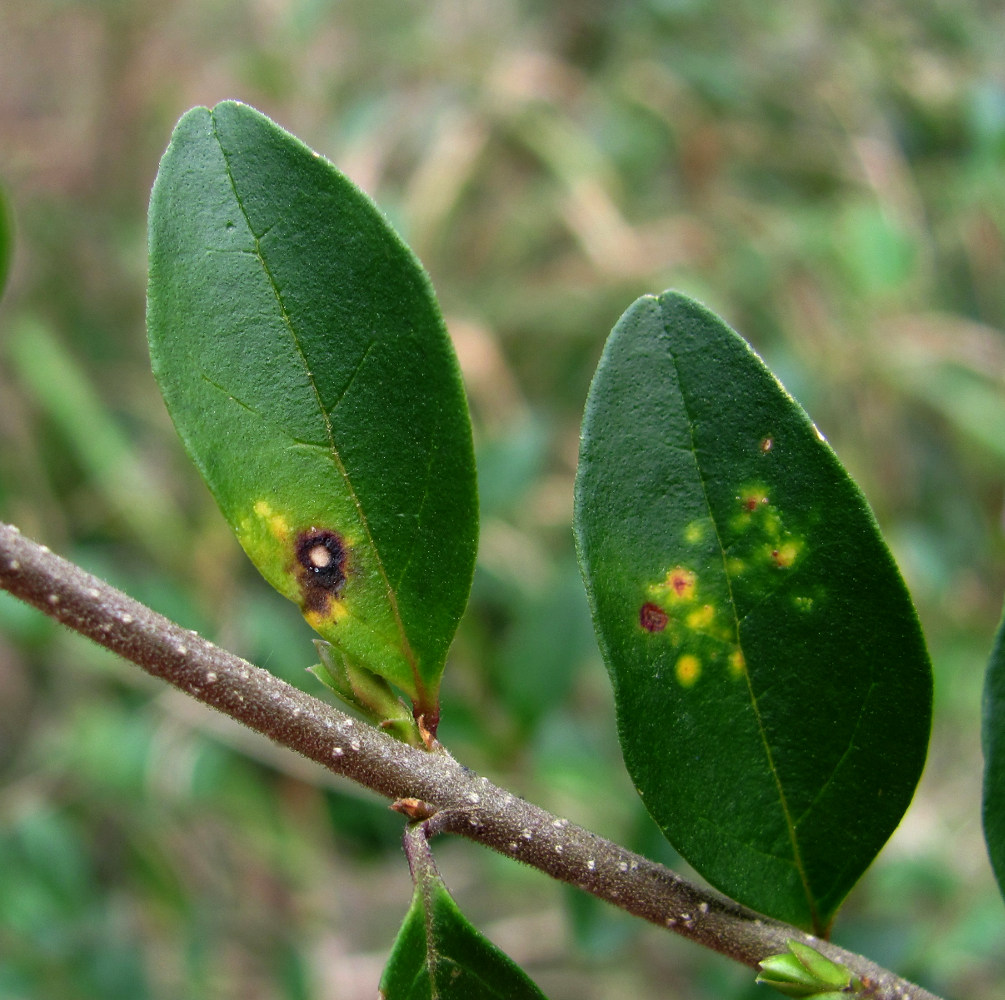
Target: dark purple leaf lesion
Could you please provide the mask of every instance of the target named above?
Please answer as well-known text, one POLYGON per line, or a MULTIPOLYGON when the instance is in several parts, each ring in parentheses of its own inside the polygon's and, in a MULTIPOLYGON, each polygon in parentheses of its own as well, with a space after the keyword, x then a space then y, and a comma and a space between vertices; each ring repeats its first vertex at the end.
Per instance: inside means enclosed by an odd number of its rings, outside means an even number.
POLYGON ((664 610, 654 603, 648 602, 641 606, 639 614, 639 624, 647 632, 654 633, 663 631, 667 626, 669 619, 668 615, 664 610))

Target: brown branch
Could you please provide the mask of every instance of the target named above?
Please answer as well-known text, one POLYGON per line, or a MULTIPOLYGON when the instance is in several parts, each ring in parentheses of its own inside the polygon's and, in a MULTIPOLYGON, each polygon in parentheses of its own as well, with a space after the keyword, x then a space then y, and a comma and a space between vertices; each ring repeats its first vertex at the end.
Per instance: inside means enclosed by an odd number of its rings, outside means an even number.
POLYGON ((857 955, 813 938, 792 926, 759 915, 644 858, 521 799, 462 766, 447 753, 415 749, 313 697, 177 625, 20 534, 16 527, 0 523, 0 587, 197 699, 305 757, 388 798, 429 804, 431 830, 460 834, 753 968, 764 958, 785 951, 787 939, 802 940, 854 971, 871 989, 868 995, 876 1000, 937 1000, 935 996, 857 955))

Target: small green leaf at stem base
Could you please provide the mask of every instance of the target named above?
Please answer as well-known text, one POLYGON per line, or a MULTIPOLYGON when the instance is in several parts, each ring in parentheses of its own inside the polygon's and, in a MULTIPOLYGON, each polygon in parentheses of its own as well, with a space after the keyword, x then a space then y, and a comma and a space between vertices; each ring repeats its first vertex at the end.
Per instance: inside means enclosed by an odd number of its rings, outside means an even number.
POLYGON ((415 824, 406 831, 406 846, 415 886, 412 902, 394 945, 381 981, 378 996, 381 1000, 545 1000, 544 996, 519 966, 478 932, 461 913, 440 878, 420 824, 415 824))
POLYGON ((419 747, 424 745, 415 719, 387 682, 367 669, 352 663, 340 650, 324 640, 313 641, 322 662, 308 669, 311 673, 349 707, 358 711, 371 721, 403 741, 419 747))

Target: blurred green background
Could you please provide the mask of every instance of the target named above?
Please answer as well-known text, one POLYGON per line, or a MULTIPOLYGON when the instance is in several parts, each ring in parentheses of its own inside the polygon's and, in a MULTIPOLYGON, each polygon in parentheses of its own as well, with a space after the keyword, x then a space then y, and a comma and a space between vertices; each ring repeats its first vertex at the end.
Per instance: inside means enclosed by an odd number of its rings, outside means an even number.
MULTIPOLYGON (((992 1000, 1005 984, 1005 909, 991 878, 980 830, 979 690, 1005 583, 1002 529, 1005 458, 1005 18, 1000 1, 884 0, 869 4, 767 0, 425 0, 175 0, 171 2, 8 0, 0 6, 0 180, 13 209, 17 244, 0 317, 0 517, 174 618, 312 692, 310 629, 249 567, 174 435, 149 372, 143 325, 146 197, 175 119, 190 106, 235 97, 256 105, 331 159, 376 198, 429 268, 459 354, 473 405, 484 515, 475 593, 445 676, 443 738, 461 760, 549 808, 666 861, 676 861, 643 814, 619 761, 610 691, 593 640, 570 537, 572 485, 582 402, 607 331, 636 295, 675 286, 698 296, 748 337, 805 406, 868 494, 916 598, 935 661, 937 705, 930 764, 905 822, 839 916, 835 938, 948 997, 992 1000)), ((370 999, 410 893, 397 818, 382 804, 231 725, 0 594, 0 998, 370 999)), ((754 998, 749 972, 463 842, 436 846, 445 878, 466 913, 527 968, 552 1000, 754 998)))

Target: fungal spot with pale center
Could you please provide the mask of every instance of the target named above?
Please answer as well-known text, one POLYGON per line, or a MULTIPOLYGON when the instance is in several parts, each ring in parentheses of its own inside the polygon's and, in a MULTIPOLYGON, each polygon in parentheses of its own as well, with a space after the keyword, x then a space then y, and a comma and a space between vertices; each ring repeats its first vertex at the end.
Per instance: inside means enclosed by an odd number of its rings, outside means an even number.
POLYGON ((312 527, 298 535, 294 546, 297 568, 297 576, 301 591, 304 612, 322 615, 331 613, 334 601, 340 597, 346 582, 347 549, 343 537, 331 530, 312 527))

